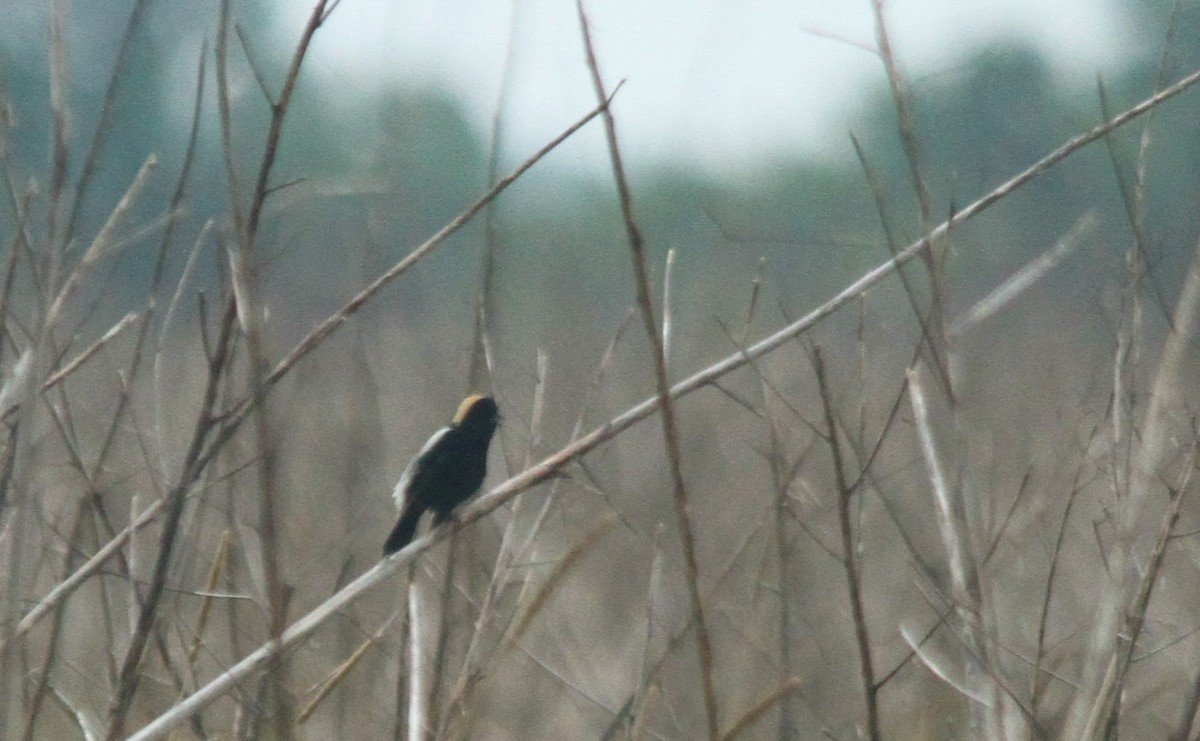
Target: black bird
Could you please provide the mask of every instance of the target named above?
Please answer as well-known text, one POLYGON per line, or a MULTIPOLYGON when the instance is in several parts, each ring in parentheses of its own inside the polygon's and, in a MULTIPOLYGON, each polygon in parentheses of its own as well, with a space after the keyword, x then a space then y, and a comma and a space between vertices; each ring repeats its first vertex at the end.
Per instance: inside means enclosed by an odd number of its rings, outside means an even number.
POLYGON ((454 509, 479 489, 485 477, 487 455, 490 441, 499 422, 498 406, 492 397, 475 394, 467 397, 460 405, 450 425, 436 432, 404 470, 393 494, 400 512, 399 520, 384 544, 384 555, 390 555, 407 545, 413 538, 421 515, 428 510, 434 512, 434 524, 447 520, 454 509))

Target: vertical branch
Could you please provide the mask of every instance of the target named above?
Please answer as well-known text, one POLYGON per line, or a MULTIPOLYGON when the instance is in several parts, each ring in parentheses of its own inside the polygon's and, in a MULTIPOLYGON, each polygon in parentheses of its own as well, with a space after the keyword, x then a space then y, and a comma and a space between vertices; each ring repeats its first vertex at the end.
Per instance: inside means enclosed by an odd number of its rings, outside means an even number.
MULTIPOLYGON (((55 612, 51 624, 46 651, 35 681, 35 686, 27 705, 24 727, 20 737, 22 741, 32 741, 35 737, 37 718, 49 688, 51 671, 59 651, 65 613, 61 605, 55 612)), ((82 503, 77 510, 69 541, 72 545, 78 542, 82 523, 86 507, 82 503)), ((74 552, 68 547, 63 564, 63 578, 70 574, 75 556, 74 552)))
POLYGON ((934 438, 925 385, 918 368, 914 366, 907 371, 910 399, 920 443, 936 505, 937 525, 942 541, 951 578, 951 596, 955 613, 972 657, 967 659, 967 675, 972 695, 986 699, 985 703, 977 703, 972 707, 973 733, 977 738, 1005 739, 999 688, 987 673, 991 668, 987 662, 987 647, 982 625, 983 603, 976 560, 971 546, 969 524, 961 492, 952 492, 934 438))
MULTIPOLYGON (((709 737, 715 739, 719 733, 719 719, 715 687, 711 639, 703 611, 694 536, 690 519, 690 508, 682 472, 677 428, 662 339, 655 320, 642 235, 634 217, 632 199, 619 150, 614 118, 609 107, 605 107, 603 114, 609 151, 636 277, 637 298, 651 346, 663 432, 673 487, 673 502, 684 553, 692 614, 695 621, 705 712, 709 737)), ((581 0, 576 0, 589 69, 598 100, 602 103, 608 99, 592 43, 586 15, 581 0)))
MULTIPOLYGON (((49 60, 52 139, 47 267, 45 281, 35 295, 36 323, 25 357, 18 364, 27 362, 23 375, 15 373, 10 382, 16 399, 20 400, 14 438, 9 441, 12 451, 12 477, 7 488, 5 511, 7 522, 1 523, 9 532, 0 592, 3 603, 0 615, 0 646, 8 647, 14 634, 26 573, 24 561, 26 536, 34 530, 34 518, 28 490, 35 466, 32 434, 37 415, 39 382, 49 366, 48 352, 50 331, 48 313, 57 284, 64 237, 58 233, 65 202, 68 150, 66 80, 65 1, 55 0, 51 6, 49 60)), ((0 671, 0 735, 7 736, 14 732, 20 698, 14 687, 14 671, 0 671)), ((8 666, 14 661, 10 655, 1 657, 8 666)))
POLYGON ((932 199, 921 171, 921 157, 919 143, 916 133, 915 117, 911 107, 911 95, 907 83, 896 62, 891 46, 883 8, 884 0, 871 0, 876 29, 876 39, 879 54, 884 64, 894 105, 896 109, 902 146, 909 169, 910 179, 917 196, 923 228, 927 234, 932 224, 932 199))
MULTIPOLYGON (((1168 506, 1159 524, 1154 548, 1145 571, 1140 580, 1137 591, 1123 616, 1123 627, 1115 674, 1115 685, 1118 699, 1123 696, 1124 678, 1133 659, 1133 653, 1145 623, 1146 613, 1165 560, 1166 550, 1179 516, 1179 509, 1190 482, 1196 463, 1194 450, 1177 486, 1170 488, 1168 506)), ((1113 702, 1109 715, 1105 738, 1116 739, 1120 711, 1120 700, 1113 702)), ((1193 441, 1197 436, 1193 432, 1193 441)))
MULTIPOLYGON (((270 635, 279 638, 286 625, 286 591, 279 569, 275 467, 277 462, 264 402, 267 391, 268 363, 264 348, 255 242, 286 117, 304 59, 313 37, 327 17, 327 0, 317 0, 295 50, 278 99, 270 100, 271 116, 263 153, 245 223, 238 218, 238 209, 234 208, 237 249, 232 251, 232 281, 249 353, 250 383, 253 402, 253 423, 260 459, 258 469, 259 518, 270 635)), ((218 47, 220 63, 222 125, 231 201, 236 204, 238 198, 234 168, 227 74, 229 0, 222 0, 218 47)), ((268 676, 273 700, 276 734, 283 739, 291 738, 291 721, 284 684, 282 657, 275 655, 268 676)))
POLYGON ((662 351, 664 364, 669 368, 670 364, 673 321, 673 311, 672 291, 675 254, 675 248, 670 248, 667 252, 664 270, 662 307, 662 351))
MULTIPOLYGON (((25 539, 35 526, 34 508, 29 489, 37 463, 32 432, 35 424, 38 405, 39 370, 44 370, 48 329, 42 322, 37 336, 26 351, 29 355, 29 369, 22 377, 11 379, 20 386, 18 397, 20 402, 15 430, 8 443, 12 450, 11 477, 7 491, 5 511, 8 520, 2 524, 7 531, 6 565, 0 598, 3 602, 3 614, 0 620, 0 659, 6 667, 16 665, 12 643, 27 572, 25 539)), ((18 671, 0 670, 0 736, 7 736, 16 729, 9 724, 15 721, 20 694, 14 686, 18 671)))
MULTIPOLYGON (((500 239, 495 206, 490 204, 484 212, 484 242, 481 266, 481 281, 475 316, 475 336, 472 345, 472 360, 468 383, 472 390, 479 390, 487 373, 484 348, 496 320, 495 293, 496 253, 500 246, 500 239)), ((502 144, 505 127, 504 104, 507 99, 512 78, 514 39, 516 32, 516 20, 517 4, 513 2, 510 12, 506 52, 492 124, 490 147, 487 169, 487 187, 491 188, 499 181, 502 144)))
POLYGON ((401 591, 401 604, 396 614, 399 622, 397 633, 400 642, 395 657, 396 670, 394 719, 392 729, 392 741, 407 741, 407 706, 412 677, 411 673, 405 669, 411 649, 409 638, 412 632, 409 622, 410 609, 409 602, 412 598, 411 585, 415 571, 412 567, 406 569, 405 584, 401 591))
POLYGON ((228 58, 228 36, 230 0, 221 0, 218 20, 215 53, 217 95, 222 141, 222 151, 226 175, 233 226, 236 233, 242 234, 243 215, 238 195, 237 174, 235 164, 235 148, 233 142, 232 117, 227 66, 228 58))
MULTIPOLYGON (((850 138, 875 205, 886 247, 893 258, 898 258, 902 246, 897 237, 888 215, 886 187, 883 179, 869 161, 863 148, 857 137, 852 134, 850 138)), ((902 267, 898 266, 896 271, 913 314, 921 329, 921 344, 916 348, 919 355, 921 348, 930 346, 933 335, 926 317, 927 311, 922 308, 917 289, 907 271, 902 267)), ((923 257, 928 254, 929 241, 923 239, 920 243, 923 257)))
POLYGON ((328 16, 327 8, 329 0, 318 0, 311 13, 296 48, 278 99, 270 102, 272 114, 262 161, 257 178, 245 229, 246 237, 252 242, 256 234, 269 188, 269 178, 278 153, 278 145, 282 135, 284 121, 299 77, 300 70, 310 44, 317 31, 328 16))
MULTIPOLYGON (((455 574, 459 559, 459 552, 462 542, 457 533, 452 533, 448 539, 445 548, 445 561, 441 582, 441 589, 438 595, 439 622, 429 621, 432 629, 436 631, 432 665, 428 671, 429 677, 427 691, 424 697, 427 707, 425 711, 426 737, 432 741, 441 721, 439 697, 446 665, 451 627, 454 620, 451 613, 451 597, 454 590, 455 574)), ((419 637, 414 633, 412 637, 415 648, 422 648, 415 640, 419 637)), ((429 605, 423 607, 429 614, 429 605)))
POLYGON ((653 696, 655 662, 652 657, 665 655, 661 645, 668 639, 659 628, 660 619, 656 612, 663 608, 658 603, 666 592, 663 585, 664 551, 662 544, 664 529, 664 524, 660 522, 656 527, 652 542, 653 554, 650 567, 646 600, 646 633, 642 652, 639 683, 630 697, 630 710, 632 727, 631 738, 635 739, 643 737, 638 731, 644 728, 649 719, 648 705, 653 696))
MULTIPOLYGON (((9 252, 0 289, 0 331, 7 327, 10 307, 17 267, 22 248, 29 249, 27 226, 33 189, 31 185, 19 202, 15 197, 15 191, 12 191, 16 222, 13 238, 8 248, 9 252)), ((0 390, 0 416, 8 412, 8 405, 4 398, 5 394, 0 390)), ((8 170, 8 166, 4 152, 5 145, 0 143, 0 163, 8 170)), ((0 362, 4 356, 4 343, 0 342, 0 362)), ((0 496, 5 493, 0 489, 0 496)), ((36 267, 31 265, 31 270, 36 267)))
POLYGON ((204 638, 212 603, 212 596, 218 586, 218 581, 227 564, 232 538, 231 530, 226 529, 223 534, 209 571, 205 585, 205 594, 197 617, 193 640, 187 652, 187 661, 190 669, 194 672, 195 666, 204 638))
MULTIPOLYGON (((793 581, 791 577, 792 551, 786 525, 788 517, 788 477, 786 472, 787 464, 777 428, 771 415, 765 415, 770 445, 770 467, 774 492, 773 519, 778 573, 779 607, 778 625, 779 669, 781 682, 791 675, 793 660, 791 655, 792 623, 791 607, 795 598, 793 581)), ((782 739, 794 737, 794 712, 791 697, 782 698, 780 705, 778 737, 782 739)))
POLYGON ((429 662, 424 651, 430 622, 430 595, 417 577, 415 568, 410 571, 408 603, 409 662, 407 680, 408 691, 407 740, 412 741, 424 741, 432 736, 428 713, 432 691, 429 662))
POLYGON ((1200 671, 1198 669, 1185 694, 1176 728, 1169 738, 1169 741, 1189 741, 1195 738, 1193 731, 1197 712, 1200 708, 1200 671))
POLYGON ((867 738, 874 740, 881 738, 877 699, 878 689, 871 654, 870 635, 866 619, 862 591, 862 571, 853 529, 853 514, 851 502, 854 491, 846 477, 842 449, 833 411, 831 391, 828 386, 823 358, 819 347, 814 347, 812 359, 824 412, 826 430, 831 453, 838 500, 838 513, 842 544, 842 557, 859 655, 860 678, 865 699, 867 738))
POLYGON ((950 398, 954 397, 951 377, 946 355, 947 343, 944 324, 945 316, 945 299, 941 257, 934 248, 933 233, 935 226, 931 196, 921 169, 922 159, 909 87, 895 59, 884 15, 884 0, 871 0, 876 28, 876 40, 879 54, 883 62, 897 116, 899 134, 909 171, 910 180, 917 197, 926 248, 920 252, 930 280, 930 302, 929 317, 925 338, 941 382, 950 398))
POLYGON ((50 103, 53 147, 51 157, 49 227, 48 231, 49 263, 45 285, 46 290, 52 290, 56 284, 56 275, 63 247, 70 237, 61 223, 66 205, 65 194, 69 153, 67 143, 68 136, 67 71, 67 51, 64 33, 65 21, 65 0, 54 0, 51 7, 50 48, 49 70, 50 74, 50 103))

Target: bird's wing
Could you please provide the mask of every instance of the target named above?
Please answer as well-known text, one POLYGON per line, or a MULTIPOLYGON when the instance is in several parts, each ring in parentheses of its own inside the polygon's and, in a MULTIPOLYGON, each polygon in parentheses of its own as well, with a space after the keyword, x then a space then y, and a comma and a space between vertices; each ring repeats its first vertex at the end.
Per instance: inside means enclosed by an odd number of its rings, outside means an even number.
POLYGON ((451 427, 446 427, 439 430, 432 435, 414 458, 410 462, 402 473, 393 491, 393 497, 398 508, 403 508, 407 491, 413 480, 418 474, 418 470, 431 449, 450 431, 451 427))

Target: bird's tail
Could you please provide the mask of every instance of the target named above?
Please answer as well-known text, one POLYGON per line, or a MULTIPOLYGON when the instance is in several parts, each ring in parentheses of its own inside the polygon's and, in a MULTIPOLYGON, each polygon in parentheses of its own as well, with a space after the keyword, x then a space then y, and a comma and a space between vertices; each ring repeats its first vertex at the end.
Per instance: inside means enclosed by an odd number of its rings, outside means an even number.
POLYGON ((392 554, 406 546, 413 539, 422 511, 418 507, 407 506, 403 510, 399 519, 385 543, 383 550, 385 556, 392 554))

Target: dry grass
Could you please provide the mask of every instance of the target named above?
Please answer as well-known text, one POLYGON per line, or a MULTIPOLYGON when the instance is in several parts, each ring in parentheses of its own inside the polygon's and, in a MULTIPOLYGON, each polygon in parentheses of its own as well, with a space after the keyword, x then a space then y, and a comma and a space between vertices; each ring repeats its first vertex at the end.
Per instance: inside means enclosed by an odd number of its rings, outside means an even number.
MULTIPOLYGON (((921 235, 908 246, 888 238, 891 256, 794 320, 767 318, 770 276, 745 276, 743 322, 697 334, 678 306, 707 306, 677 274, 688 253, 669 251, 659 301, 631 184, 624 171, 611 98, 587 39, 598 106, 504 177, 493 157, 490 185, 455 218, 307 330, 278 315, 293 297, 263 269, 261 232, 272 217, 273 165, 309 44, 338 3, 316 3, 275 97, 241 29, 235 29, 271 111, 253 169, 234 154, 239 115, 229 95, 228 3, 212 59, 200 61, 198 92, 210 63, 218 76, 219 111, 207 115, 198 93, 194 120, 214 114, 224 134, 230 214, 203 228, 177 273, 160 258, 138 309, 111 323, 87 321, 99 270, 131 233, 166 254, 185 208, 191 147, 165 213, 130 223, 158 174, 151 155, 94 235, 80 234, 75 208, 92 168, 68 184, 68 160, 99 156, 67 147, 61 3, 52 23, 52 169, 46 194, 7 187, 15 215, 0 305, 4 325, 0 496, 1 632, 0 737, 434 738, 1190 738, 1200 695, 1195 624, 1194 476, 1198 435, 1189 385, 1200 300, 1200 249, 1159 334, 1147 327, 1145 260, 1147 135, 1130 179, 1113 153, 1132 234, 1110 343, 1081 336, 1089 318, 1038 292, 1091 246, 1102 214, 1088 210, 1037 259, 1010 269, 974 304, 962 300, 946 265, 976 259, 954 242, 959 232, 1056 165, 1200 82, 1194 72, 1069 141, 938 224, 933 214, 912 96, 888 41, 884 4, 877 3, 877 47, 895 104, 921 235), (634 265, 636 305, 614 320, 564 329, 569 341, 505 335, 493 202, 553 148, 598 117, 605 125, 620 216, 634 265), (488 490, 449 523, 381 562, 378 548, 392 518, 387 482, 446 411, 439 402, 460 392, 445 367, 498 396, 505 417, 488 490), (488 243, 477 288, 409 318, 369 311, 440 249, 462 249, 450 237, 486 214, 488 243), (197 290, 203 264, 221 266, 218 289, 197 290), (32 228, 32 212, 49 214, 47 229, 32 228), (645 335, 626 331, 640 315, 645 335)), ((888 237, 885 187, 860 150, 888 237)))

